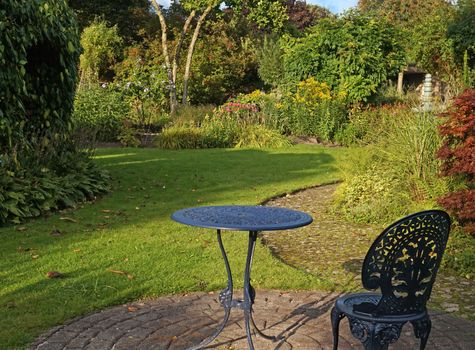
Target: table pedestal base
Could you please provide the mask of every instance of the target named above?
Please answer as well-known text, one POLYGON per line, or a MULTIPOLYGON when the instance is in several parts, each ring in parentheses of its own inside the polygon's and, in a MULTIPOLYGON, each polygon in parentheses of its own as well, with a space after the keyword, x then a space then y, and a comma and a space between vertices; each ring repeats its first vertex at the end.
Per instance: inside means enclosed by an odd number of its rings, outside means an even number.
POLYGON ((258 232, 256 231, 249 231, 249 237, 248 250, 244 275, 244 287, 243 299, 233 299, 233 284, 232 275, 229 263, 222 241, 221 234, 221 230, 217 230, 217 237, 221 252, 224 260, 228 278, 227 287, 219 293, 219 299, 220 303, 224 309, 225 313, 223 321, 211 336, 203 340, 200 344, 187 348, 187 350, 196 350, 201 349, 213 341, 222 331, 228 322, 231 308, 238 308, 243 310, 244 314, 244 319, 249 349, 254 350, 251 334, 251 326, 259 336, 263 337, 268 340, 277 341, 281 338, 264 334, 256 325, 252 316, 252 307, 255 297, 255 291, 250 282, 250 275, 254 250, 258 232))

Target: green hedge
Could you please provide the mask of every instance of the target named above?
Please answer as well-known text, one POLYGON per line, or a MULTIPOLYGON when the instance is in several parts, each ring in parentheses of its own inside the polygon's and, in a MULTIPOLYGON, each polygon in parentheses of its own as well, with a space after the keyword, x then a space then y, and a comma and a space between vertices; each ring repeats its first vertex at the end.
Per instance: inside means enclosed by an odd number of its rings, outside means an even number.
POLYGON ((52 144, 58 144, 67 139, 71 127, 71 114, 77 77, 77 65, 80 53, 79 37, 74 15, 64 0, 2 0, 0 4, 0 61, 2 68, 0 72, 0 90, 2 94, 0 101, 0 135, 0 152, 5 161, 16 161, 15 156, 35 148, 47 149, 52 144))
POLYGON ((11 222, 15 223, 24 218, 37 216, 47 210, 70 206, 78 201, 90 198, 106 190, 106 177, 94 165, 86 155, 78 151, 71 139, 73 102, 78 73, 77 69, 80 52, 79 35, 73 12, 69 9, 65 0, 1 0, 0 5, 0 120, 0 224, 11 222))

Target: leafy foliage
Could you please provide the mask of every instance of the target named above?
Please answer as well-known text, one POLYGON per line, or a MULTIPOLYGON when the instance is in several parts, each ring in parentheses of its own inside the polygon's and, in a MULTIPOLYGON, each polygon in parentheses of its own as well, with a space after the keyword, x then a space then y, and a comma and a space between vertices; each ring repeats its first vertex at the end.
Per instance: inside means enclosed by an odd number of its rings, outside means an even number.
POLYGON ((243 129, 238 135, 238 139, 235 148, 283 148, 291 146, 291 142, 286 138, 276 131, 265 127, 261 125, 249 125, 243 129))
POLYGON ((475 89, 466 90, 466 91, 456 98, 451 109, 448 113, 444 114, 447 118, 443 125, 440 126, 440 132, 444 137, 444 142, 438 153, 439 158, 443 160, 442 174, 446 176, 456 176, 466 185, 466 189, 459 191, 450 193, 439 199, 439 203, 456 215, 461 224, 465 227, 468 232, 475 236, 475 89))
POLYGON ((456 54, 454 50, 454 42, 447 34, 447 29, 453 17, 454 11, 453 7, 447 4, 435 8, 405 33, 412 39, 406 44, 410 47, 406 49, 408 57, 411 62, 415 62, 421 67, 429 72, 450 83, 457 78, 459 68, 461 65, 457 65, 456 54))
POLYGON ((282 83, 283 75, 283 63, 282 58, 283 54, 278 38, 270 36, 266 36, 263 41, 262 46, 258 51, 258 62, 259 66, 258 70, 259 76, 265 83, 275 88, 282 83))
POLYGON ((220 104, 225 102, 230 96, 234 96, 255 86, 258 80, 257 73, 257 58, 252 42, 242 37, 246 35, 245 23, 237 22, 227 15, 223 18, 208 22, 203 29, 204 37, 198 42, 192 65, 192 72, 189 99, 192 104, 220 104))
POLYGON ((11 223, 19 223, 25 219, 39 216, 45 212, 74 206, 79 202, 95 199, 97 195, 108 192, 109 188, 107 184, 109 178, 108 174, 91 162, 87 154, 81 153, 73 154, 69 152, 60 158, 62 163, 58 163, 53 169, 44 168, 39 173, 26 170, 20 170, 16 172, 0 170, 0 224, 11 223))
POLYGON ((390 77, 395 75, 400 69, 404 62, 397 31, 384 19, 356 12, 350 12, 341 18, 321 20, 316 26, 311 28, 306 36, 302 38, 283 38, 281 41, 284 52, 283 61, 284 65, 285 84, 291 85, 313 76, 318 81, 327 83, 334 91, 342 90, 348 93, 347 97, 350 102, 364 101, 376 92, 378 87, 390 77))
POLYGON ((118 60, 121 54, 123 41, 119 35, 117 26, 112 27, 108 27, 105 21, 96 20, 92 24, 85 28, 81 36, 81 45, 83 48, 83 52, 80 57, 81 79, 81 83, 110 80, 111 76, 110 72, 112 67, 118 60))
POLYGON ((364 130, 365 139, 372 143, 365 147, 365 156, 349 165, 345 171, 345 181, 340 190, 337 199, 337 206, 347 218, 367 222, 389 223, 401 215, 430 206, 434 206, 437 198, 448 191, 450 187, 450 180, 441 179, 438 175, 439 163, 435 155, 442 142, 437 132, 438 120, 431 114, 421 114, 412 112, 409 108, 398 105, 389 108, 385 108, 377 112, 369 111, 364 111, 363 122, 367 121, 368 130, 364 130))
POLYGON ((318 81, 311 77, 297 84, 295 93, 289 93, 283 99, 282 107, 280 113, 280 120, 279 124, 286 125, 288 129, 283 132, 295 135, 315 136, 321 141, 330 142, 335 141, 337 134, 339 134, 347 121, 347 112, 344 100, 346 96, 344 92, 333 92, 327 83, 318 81))
POLYGON ((416 65, 439 77, 449 84, 451 89, 457 89, 464 48, 455 42, 467 34, 467 40, 470 40, 470 32, 473 25, 468 24, 466 16, 461 14, 460 10, 463 5, 464 1, 430 0, 360 0, 358 6, 363 11, 368 11, 385 18, 392 24, 402 31, 403 35, 401 41, 407 61, 416 65), (456 16, 456 9, 459 9, 459 15, 456 16))
POLYGON ((21 2, 10 0, 0 2, 0 60, 2 67, 0 74, 0 88, 2 95, 0 102, 0 203, 0 224, 19 221, 24 218, 37 216, 48 210, 71 205, 75 201, 90 198, 105 189, 106 179, 100 171, 96 170, 87 158, 83 159, 70 139, 73 125, 71 118, 75 87, 77 80, 77 67, 80 50, 78 33, 74 17, 64 0, 29 0, 21 2))
POLYGON ((475 1, 471 0, 458 0, 455 15, 448 27, 448 37, 452 39, 456 56, 459 62, 464 55, 467 55, 467 65, 471 68, 475 68, 475 1))
POLYGON ((391 23, 398 25, 399 27, 412 28, 429 16, 433 13, 433 11, 444 7, 450 3, 445 0, 358 0, 358 8, 363 11, 367 12, 375 11, 378 15, 387 17, 391 23))
POLYGON ((75 100, 75 105, 73 119, 78 132, 88 135, 92 141, 101 141, 105 142, 116 141, 121 132, 122 127, 130 112, 130 106, 124 98, 123 93, 111 84, 104 84, 104 86, 95 85, 91 85, 86 88, 78 89, 75 100))
POLYGON ((0 90, 2 94, 0 101, 0 152, 4 163, 17 163, 22 154, 26 154, 31 149, 40 149, 45 152, 67 139, 72 126, 70 118, 73 105, 74 91, 77 79, 77 62, 80 50, 79 39, 73 16, 62 0, 25 1, 5 0, 0 4, 0 60, 2 67, 0 74, 0 90))
POLYGON ((297 33, 303 31, 303 30, 316 24, 321 19, 333 16, 331 12, 327 9, 317 5, 307 4, 307 2, 302 0, 287 0, 285 4, 287 9, 288 21, 288 26, 293 27, 297 33))
POLYGON ((288 18, 285 8, 281 1, 277 0, 250 0, 248 1, 251 5, 251 9, 249 13, 249 18, 252 22, 256 23, 259 28, 264 29, 270 29, 276 31, 280 31, 283 27, 288 18))
POLYGON ((155 17, 150 11, 150 4, 149 0, 97 0, 93 1, 75 0, 67 0, 68 4, 74 11, 78 20, 78 23, 81 30, 90 25, 98 18, 104 19, 112 26, 117 26, 119 35, 129 44, 138 39, 144 32, 151 35, 156 31, 155 17))
POLYGON ((197 125, 193 123, 172 126, 163 130, 156 140, 156 146, 163 148, 175 149, 194 148, 230 148, 234 147, 238 148, 249 147, 260 148, 277 147, 277 148, 290 146, 290 142, 276 130, 270 127, 258 112, 258 108, 256 104, 235 102, 231 101, 216 109, 213 114, 205 116, 203 120, 197 125))

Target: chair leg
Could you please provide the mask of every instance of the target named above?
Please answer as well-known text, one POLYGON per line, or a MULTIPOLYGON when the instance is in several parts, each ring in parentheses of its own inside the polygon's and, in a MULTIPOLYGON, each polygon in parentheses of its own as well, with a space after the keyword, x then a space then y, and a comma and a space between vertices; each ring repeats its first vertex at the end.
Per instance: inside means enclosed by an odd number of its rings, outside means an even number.
POLYGON ((420 339, 420 350, 424 350, 427 344, 428 339, 431 331, 431 321, 429 316, 428 314, 425 318, 415 321, 412 322, 413 327, 416 338, 420 339))
POLYGON ((333 350, 337 350, 338 346, 339 334, 339 324, 341 320, 345 315, 339 311, 338 311, 336 307, 333 307, 331 311, 331 321, 332 325, 333 341, 333 350))

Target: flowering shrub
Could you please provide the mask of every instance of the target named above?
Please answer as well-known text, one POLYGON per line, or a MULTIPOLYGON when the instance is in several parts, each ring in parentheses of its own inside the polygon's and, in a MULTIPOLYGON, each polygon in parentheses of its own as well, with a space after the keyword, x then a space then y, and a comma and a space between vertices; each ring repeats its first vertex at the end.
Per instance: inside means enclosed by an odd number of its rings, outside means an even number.
POLYGON ((460 95, 455 101, 451 110, 444 115, 448 119, 439 127, 440 132, 444 137, 444 142, 438 153, 438 157, 443 160, 442 171, 442 175, 449 176, 454 176, 462 181, 467 188, 457 192, 453 192, 439 199, 439 203, 454 214, 467 231, 471 234, 475 236, 475 89, 469 89, 460 95))
POLYGON ((340 92, 332 91, 329 85, 324 82, 319 82, 311 77, 297 84, 295 92, 290 92, 285 95, 283 99, 283 104, 280 112, 281 118, 281 124, 286 126, 286 133, 297 135, 315 136, 321 141, 334 141, 347 122, 347 112, 345 104, 345 92, 340 92))
POLYGON ((257 104, 249 103, 243 103, 236 101, 229 101, 216 109, 214 113, 214 117, 221 118, 227 118, 234 119, 239 123, 248 125, 251 124, 259 123, 259 108, 257 104))
POLYGON ((221 107, 222 110, 229 113, 252 112, 256 113, 259 112, 259 107, 255 104, 247 103, 249 104, 237 102, 228 102, 221 107))
POLYGON ((296 103, 302 103, 309 108, 316 108, 321 101, 327 101, 332 99, 332 93, 330 88, 328 84, 324 82, 323 83, 317 82, 313 76, 307 79, 298 83, 297 86, 297 90, 294 96, 296 103))

